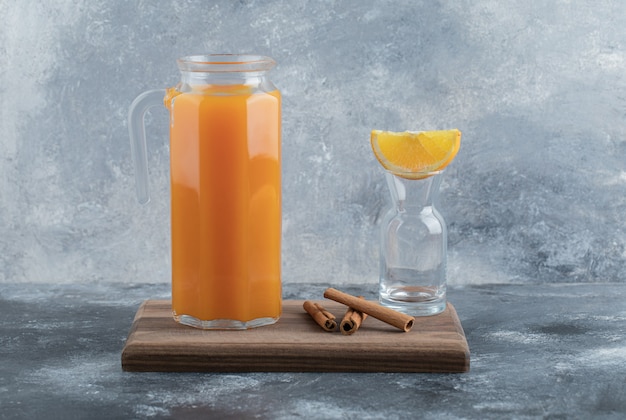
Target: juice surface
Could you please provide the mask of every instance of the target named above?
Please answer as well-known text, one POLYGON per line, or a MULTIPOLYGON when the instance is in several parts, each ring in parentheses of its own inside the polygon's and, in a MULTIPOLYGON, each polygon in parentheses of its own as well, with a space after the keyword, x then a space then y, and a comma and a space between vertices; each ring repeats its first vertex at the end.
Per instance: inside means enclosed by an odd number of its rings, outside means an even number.
POLYGON ((230 86, 227 90, 208 87, 176 95, 169 104, 171 115, 170 122, 172 246, 172 303, 175 316, 188 315, 202 321, 224 319, 245 322, 261 318, 279 318, 281 311, 281 194, 280 143, 280 95, 279 91, 254 93, 244 86, 230 86))

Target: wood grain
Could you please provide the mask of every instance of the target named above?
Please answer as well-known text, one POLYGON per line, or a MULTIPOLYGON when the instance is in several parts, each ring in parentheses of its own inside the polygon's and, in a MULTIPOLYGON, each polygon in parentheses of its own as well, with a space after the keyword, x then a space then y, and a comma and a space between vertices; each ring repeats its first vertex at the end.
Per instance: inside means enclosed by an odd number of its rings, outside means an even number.
MULTIPOLYGON (((202 330, 178 324, 172 318, 170 300, 148 300, 141 305, 135 317, 122 354, 122 368, 126 371, 202 372, 302 371, 325 372, 467 372, 470 365, 470 351, 460 322, 452 304, 448 303, 446 310, 437 316, 417 317, 411 332, 403 332, 369 316, 354 335, 347 336, 338 332, 330 333, 321 329, 305 311, 300 300, 283 301, 283 313, 277 324, 243 331, 213 330, 202 330)), ((329 312, 341 316, 347 307, 328 300, 321 302, 329 312)))

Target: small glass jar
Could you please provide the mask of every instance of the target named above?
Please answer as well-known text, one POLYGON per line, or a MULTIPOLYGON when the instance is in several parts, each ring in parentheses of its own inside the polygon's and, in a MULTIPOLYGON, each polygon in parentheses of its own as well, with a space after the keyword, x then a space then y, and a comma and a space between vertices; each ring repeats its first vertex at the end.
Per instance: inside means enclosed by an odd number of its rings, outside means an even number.
POLYGON ((446 308, 447 229, 444 219, 435 207, 434 203, 437 197, 441 180, 441 172, 430 173, 420 179, 407 179, 387 171, 385 175, 392 199, 393 205, 386 214, 381 225, 380 252, 379 299, 381 304, 412 316, 425 316, 438 314, 446 308))

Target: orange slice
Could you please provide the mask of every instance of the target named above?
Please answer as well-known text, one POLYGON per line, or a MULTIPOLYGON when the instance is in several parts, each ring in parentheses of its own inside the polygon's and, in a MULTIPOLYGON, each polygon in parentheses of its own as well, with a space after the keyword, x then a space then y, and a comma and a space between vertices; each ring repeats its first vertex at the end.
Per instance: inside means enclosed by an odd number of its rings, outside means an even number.
POLYGON ((378 160, 385 169, 399 176, 410 179, 419 179, 431 176, 435 172, 441 171, 454 159, 460 147, 461 133, 458 129, 415 132, 397 132, 373 130, 370 139, 373 152, 378 160))

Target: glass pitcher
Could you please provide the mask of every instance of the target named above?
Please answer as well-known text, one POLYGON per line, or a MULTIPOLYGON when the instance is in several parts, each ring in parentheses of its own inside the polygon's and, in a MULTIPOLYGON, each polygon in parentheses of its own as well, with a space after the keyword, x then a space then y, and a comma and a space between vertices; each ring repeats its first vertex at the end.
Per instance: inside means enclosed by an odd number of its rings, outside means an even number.
POLYGON ((179 323, 205 329, 244 329, 276 323, 281 313, 281 96, 266 74, 276 64, 271 58, 252 55, 204 55, 183 57, 177 61, 181 76, 181 82, 174 88, 148 91, 138 96, 129 109, 129 125, 138 199, 142 204, 149 201, 144 115, 150 107, 164 103, 170 113, 171 237, 172 243, 172 309, 174 319, 179 323))

